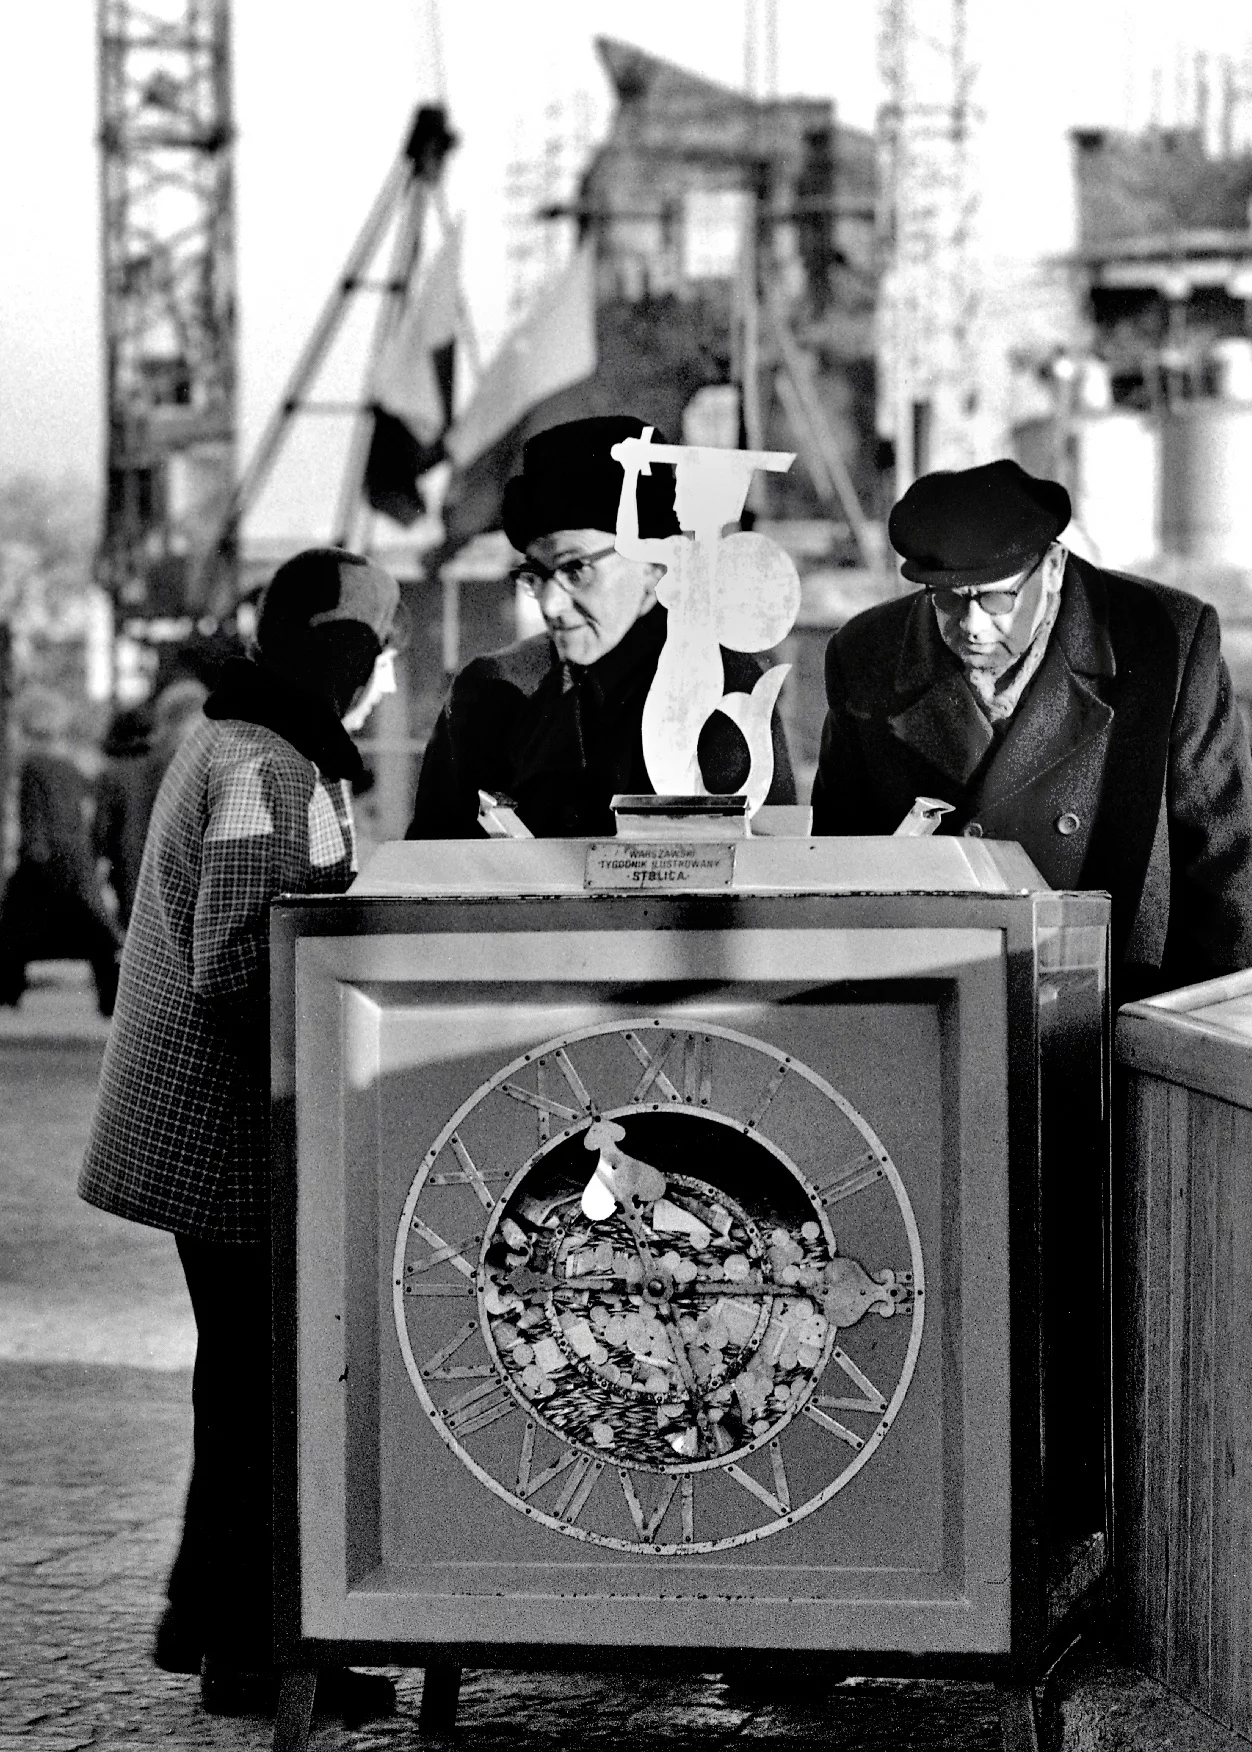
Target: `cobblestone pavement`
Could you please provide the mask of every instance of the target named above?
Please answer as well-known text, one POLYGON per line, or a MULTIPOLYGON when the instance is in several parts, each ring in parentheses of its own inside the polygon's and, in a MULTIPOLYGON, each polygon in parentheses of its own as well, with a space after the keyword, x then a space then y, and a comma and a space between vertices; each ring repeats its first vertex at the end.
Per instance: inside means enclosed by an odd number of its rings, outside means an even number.
MULTIPOLYGON (((159 1673, 148 1655, 176 1533, 189 1456, 191 1327, 174 1251, 166 1237, 109 1219, 78 1204, 72 1190, 101 1047, 84 990, 25 1005, 0 1031, 0 1752, 64 1752, 85 1748, 268 1748, 272 1725, 262 1718, 214 1719, 201 1713, 195 1679, 159 1673)), ((457 1738, 468 1751, 585 1748, 716 1752, 739 1744, 852 1752, 921 1748, 974 1752, 1000 1745, 995 1695, 989 1687, 852 1682, 802 1694, 785 1668, 770 1695, 733 1689, 720 1676, 466 1673, 457 1738)), ((1238 1752, 1239 1742, 1146 1680, 1096 1654, 1052 1688, 1044 1744, 1070 1752, 1238 1752)), ((348 1733, 334 1723, 315 1724, 312 1745, 378 1749, 415 1744, 422 1675, 400 1670, 398 1717, 348 1733)))

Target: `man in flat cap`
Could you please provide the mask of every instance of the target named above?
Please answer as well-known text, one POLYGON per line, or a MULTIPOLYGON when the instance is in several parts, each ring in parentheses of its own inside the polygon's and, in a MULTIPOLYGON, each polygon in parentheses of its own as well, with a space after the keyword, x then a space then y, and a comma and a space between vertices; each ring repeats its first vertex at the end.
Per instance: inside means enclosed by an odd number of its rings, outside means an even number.
MULTIPOLYGON (((524 558, 514 577, 539 603, 546 632, 471 663, 456 677, 425 754, 408 838, 478 837, 479 790, 511 798, 524 824, 538 837, 613 833, 611 798, 616 793, 651 793, 641 741, 642 713, 667 633, 667 613, 655 597, 664 566, 624 556, 614 545, 624 468, 611 454, 614 445, 644 432, 644 422, 626 415, 572 421, 535 436, 525 445, 522 473, 507 484, 504 501, 504 532, 524 558)), ((749 762, 747 743, 729 716, 715 711, 701 736, 698 752, 702 778, 711 792, 734 792, 746 780, 749 762)), ((674 470, 665 466, 638 478, 638 535, 657 538, 680 534, 674 507, 674 470)), ((769 803, 794 802, 794 779, 778 714, 773 717, 774 774, 769 803)), ((722 649, 726 691, 750 692, 762 670, 752 656, 722 649)))
MULTIPOLYGON (((280 892, 342 892, 357 867, 350 789, 364 769, 346 727, 384 684, 399 590, 392 576, 359 556, 332 548, 299 553, 276 571, 261 603, 253 657, 231 661, 161 781, 143 854, 79 1192, 89 1203, 133 1221, 173 1232, 198 1331, 193 1383, 193 1463, 180 1548, 168 1582, 169 1604, 157 1633, 154 1658, 166 1670, 201 1673, 201 1699, 210 1713, 242 1714, 273 1706, 270 1383, 272 1364, 269 1237, 269 908, 280 892)), ((394 1709, 394 1688, 385 1680, 336 1668, 319 1675, 320 1704, 357 1718, 394 1709)))
POLYGON ((894 507, 887 527, 906 579, 922 588, 857 615, 832 637, 826 657, 827 716, 813 798, 815 834, 890 834, 919 794, 940 797, 953 805, 939 831, 1020 842, 1051 886, 1109 890, 1116 1003, 1252 965, 1252 764, 1212 608, 1184 593, 1098 568, 1069 553, 1057 539, 1071 518, 1066 490, 1003 459, 977 468, 921 476, 894 507))

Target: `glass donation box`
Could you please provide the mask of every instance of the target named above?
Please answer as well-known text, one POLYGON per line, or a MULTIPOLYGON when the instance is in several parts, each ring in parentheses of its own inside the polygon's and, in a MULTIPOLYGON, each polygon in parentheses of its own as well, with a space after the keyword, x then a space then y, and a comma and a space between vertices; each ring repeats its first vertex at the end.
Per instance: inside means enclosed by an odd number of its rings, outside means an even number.
POLYGON ((767 839, 685 844, 504 840, 387 845, 346 896, 283 899, 273 911, 279 1650, 284 1663, 540 1664, 638 1659, 721 1666, 731 1650, 851 1659, 858 1670, 1034 1673, 1105 1575, 1108 1557, 1108 901, 1049 891, 1018 847, 954 838, 767 839))

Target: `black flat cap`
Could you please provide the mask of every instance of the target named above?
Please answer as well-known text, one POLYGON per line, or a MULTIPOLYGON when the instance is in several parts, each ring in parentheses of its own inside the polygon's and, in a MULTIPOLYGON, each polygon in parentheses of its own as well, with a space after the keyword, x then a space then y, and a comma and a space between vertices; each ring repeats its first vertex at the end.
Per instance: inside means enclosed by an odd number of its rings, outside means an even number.
POLYGON ((968 587, 994 583, 1027 569, 1070 522, 1071 498, 1062 484, 1033 477, 1011 459, 1002 459, 963 471, 937 471, 917 478, 892 510, 888 522, 889 541, 905 562, 901 569, 905 579, 926 586, 968 587))
MULTIPOLYGON (((624 438, 641 436, 646 423, 632 416, 620 415, 581 419, 556 426, 532 437, 523 448, 523 473, 507 482, 503 503, 503 526, 511 544, 521 552, 541 536, 572 528, 614 532, 624 470, 610 455, 612 447, 624 438)), ((654 465, 651 474, 639 476, 637 496, 640 536, 657 537, 680 533, 674 507, 675 470, 667 465, 654 465)), ((661 432, 655 431, 655 442, 666 442, 661 432)))

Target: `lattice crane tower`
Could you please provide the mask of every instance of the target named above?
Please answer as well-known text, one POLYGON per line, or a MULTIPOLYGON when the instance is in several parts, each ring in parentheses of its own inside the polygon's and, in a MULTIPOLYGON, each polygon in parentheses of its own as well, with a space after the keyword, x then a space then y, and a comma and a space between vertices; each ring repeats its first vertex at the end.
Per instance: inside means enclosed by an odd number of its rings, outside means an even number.
POLYGON ((107 496, 96 574, 123 616, 140 620, 223 609, 234 594, 233 564, 213 570, 214 602, 191 600, 202 552, 215 532, 234 479, 236 442, 236 365, 233 140, 229 0, 97 0, 107 418, 107 496))
POLYGON ((880 0, 878 59, 887 94, 879 116, 881 271, 878 321, 879 427, 895 445, 897 493, 928 469, 969 466, 984 459, 979 453, 980 412, 983 399, 978 341, 978 273, 973 251, 977 196, 972 164, 974 64, 969 53, 967 0, 880 0))

